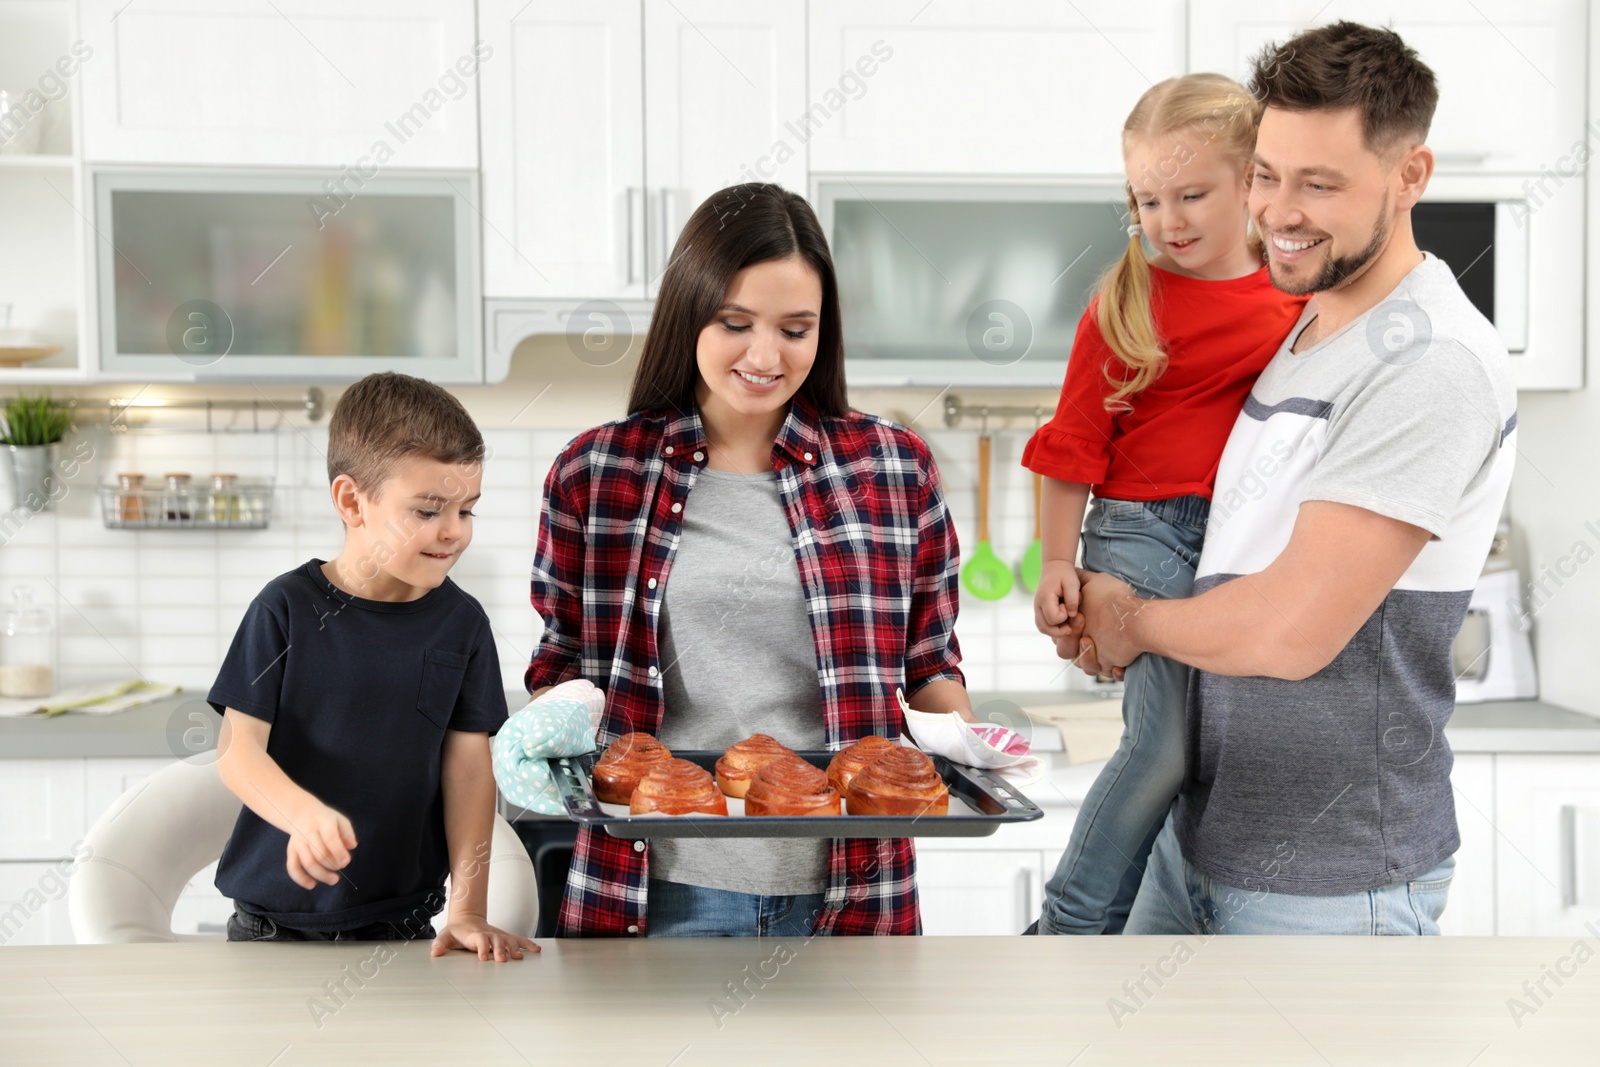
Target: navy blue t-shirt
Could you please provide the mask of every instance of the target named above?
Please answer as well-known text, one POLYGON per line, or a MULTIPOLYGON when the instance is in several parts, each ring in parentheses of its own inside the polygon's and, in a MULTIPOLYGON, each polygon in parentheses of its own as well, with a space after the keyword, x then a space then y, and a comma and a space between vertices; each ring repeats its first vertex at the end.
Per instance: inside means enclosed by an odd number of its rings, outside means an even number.
POLYGON ((244 806, 220 861, 215 885, 242 909, 297 929, 332 930, 432 916, 440 906, 449 865, 443 814, 441 759, 446 730, 495 733, 508 716, 493 634, 480 604, 449 579, 417 600, 395 603, 356 598, 332 585, 316 559, 275 579, 253 600, 207 699, 220 714, 228 706, 272 724, 266 751, 291 780, 350 819, 358 844, 337 885, 304 889, 290 880, 285 867, 288 836, 244 806))

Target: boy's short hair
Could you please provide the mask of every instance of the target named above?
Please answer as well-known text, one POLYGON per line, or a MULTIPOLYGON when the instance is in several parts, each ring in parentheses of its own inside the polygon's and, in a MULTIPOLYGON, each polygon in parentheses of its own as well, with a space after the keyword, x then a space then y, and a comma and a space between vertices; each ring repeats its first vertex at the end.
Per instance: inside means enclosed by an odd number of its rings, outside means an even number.
POLYGON ((1254 58, 1250 91, 1264 106, 1289 111, 1358 109, 1361 116, 1365 146, 1381 156, 1426 139, 1439 97, 1435 74, 1395 31, 1343 20, 1304 32, 1280 45, 1270 45, 1254 58))
POLYGON ((477 426, 458 400, 435 383, 401 373, 387 372, 368 375, 343 392, 330 419, 327 465, 330 484, 341 474, 350 476, 361 490, 375 496, 399 460, 409 456, 421 456, 449 464, 482 462, 486 447, 477 426))

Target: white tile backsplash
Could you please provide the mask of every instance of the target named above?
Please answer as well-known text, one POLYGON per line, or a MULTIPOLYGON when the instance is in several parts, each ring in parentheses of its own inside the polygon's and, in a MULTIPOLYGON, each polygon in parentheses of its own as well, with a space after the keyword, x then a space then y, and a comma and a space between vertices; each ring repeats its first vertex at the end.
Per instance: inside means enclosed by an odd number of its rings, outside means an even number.
MULTIPOLYGON (((55 511, 0 525, 0 607, 20 580, 32 584, 56 616, 62 685, 86 684, 136 677, 179 685, 200 696, 207 690, 249 602, 267 581, 315 556, 326 559, 339 552, 343 532, 327 496, 326 427, 297 427, 259 434, 103 434, 93 441, 97 452, 55 511), (190 471, 199 485, 215 470, 277 478, 273 524, 263 531, 123 531, 104 528, 93 486, 112 482, 117 471, 144 471, 151 486, 168 470, 190 471)), ((481 603, 494 630, 506 688, 517 689, 542 627, 529 604, 529 574, 543 485, 555 455, 580 429, 501 429, 484 431, 490 451, 473 544, 451 575, 481 603)), ((1004 600, 988 603, 962 593, 958 631, 971 690, 1067 690, 1074 674, 1033 627, 1031 597, 1019 582, 1004 600)), ((1003 561, 1016 562, 1033 536, 1032 478, 1018 464, 1026 433, 996 434, 991 473, 991 545, 1003 561)), ((934 452, 966 557, 976 543, 976 433, 918 428, 934 452)), ((9 489, 0 478, 0 520, 10 506, 9 489)))

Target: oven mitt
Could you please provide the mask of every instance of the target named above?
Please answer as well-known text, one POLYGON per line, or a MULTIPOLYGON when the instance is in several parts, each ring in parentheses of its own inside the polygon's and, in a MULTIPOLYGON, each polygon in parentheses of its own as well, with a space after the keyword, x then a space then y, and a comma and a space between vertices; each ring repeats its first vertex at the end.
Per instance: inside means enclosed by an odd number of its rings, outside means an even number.
POLYGON ((596 750, 596 731, 605 707, 605 693, 586 679, 575 679, 555 686, 510 717, 495 736, 492 743, 493 774, 501 794, 513 804, 546 816, 567 814, 546 762, 547 757, 575 756, 596 750))
POLYGON ((902 691, 897 688, 896 693, 911 739, 925 752, 938 755, 962 765, 993 770, 1013 786, 1023 787, 1034 785, 1047 773, 1044 760, 1032 754, 1029 739, 1005 727, 970 723, 955 713, 928 713, 914 710, 907 704, 902 691))

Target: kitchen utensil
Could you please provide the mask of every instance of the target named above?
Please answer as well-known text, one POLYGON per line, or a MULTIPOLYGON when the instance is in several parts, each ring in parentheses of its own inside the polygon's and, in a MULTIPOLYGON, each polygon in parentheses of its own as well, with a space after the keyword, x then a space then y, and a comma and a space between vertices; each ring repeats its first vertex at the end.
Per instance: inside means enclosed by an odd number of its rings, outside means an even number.
MULTIPOLYGON (((958 765, 938 755, 929 755, 951 795, 948 815, 906 816, 745 816, 741 799, 727 798, 730 815, 631 815, 626 805, 604 804, 596 799, 590 782, 597 752, 578 756, 549 758, 549 766, 569 817, 580 824, 597 827, 616 838, 681 838, 770 837, 795 838, 975 837, 991 835, 1003 824, 1042 819, 1044 811, 993 771, 958 765)), ((723 750, 674 750, 672 756, 685 759, 711 771, 723 750)), ((795 753, 823 770, 836 753, 812 750, 795 753)))
POLYGON ((992 441, 986 429, 979 435, 979 491, 978 542, 973 555, 961 570, 961 582, 972 595, 985 600, 1000 600, 1008 594, 1014 582, 1012 569, 995 554, 989 540, 988 510, 989 504, 989 472, 992 441))

